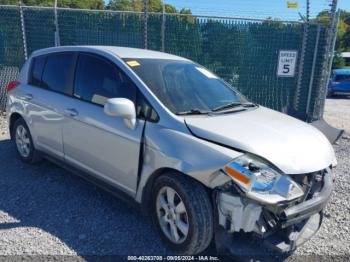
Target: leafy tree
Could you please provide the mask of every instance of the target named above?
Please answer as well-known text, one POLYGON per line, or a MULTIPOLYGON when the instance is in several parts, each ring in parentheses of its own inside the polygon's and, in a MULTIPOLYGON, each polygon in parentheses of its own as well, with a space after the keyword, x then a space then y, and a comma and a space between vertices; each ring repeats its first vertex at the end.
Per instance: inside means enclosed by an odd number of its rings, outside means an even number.
POLYGON ((191 10, 189 9, 184 8, 180 10, 180 14, 192 14, 191 10))
POLYGON ((340 69, 345 67, 345 61, 343 57, 342 57, 340 52, 336 52, 336 54, 334 55, 332 67, 334 69, 340 69))
POLYGON ((61 7, 77 8, 88 9, 104 9, 104 1, 102 0, 61 0, 59 1, 58 2, 58 6, 61 7))
POLYGON ((319 22, 324 23, 328 23, 329 21, 329 11, 325 10, 323 11, 322 11, 316 16, 316 20, 319 22))
POLYGON ((134 9, 133 3, 129 0, 111 0, 107 6, 108 9, 116 10, 127 11, 133 11, 134 9))
POLYGON ((168 4, 165 4, 165 12, 168 13, 177 13, 177 9, 173 6, 168 4))
MULTIPOLYGON (((337 35, 335 51, 336 53, 333 60, 333 68, 342 68, 345 66, 345 62, 343 57, 341 56, 341 52, 350 51, 350 12, 344 11, 346 10, 341 10, 340 13, 338 28, 337 35)), ((323 23, 328 23, 329 21, 329 15, 328 11, 321 11, 317 16, 317 21, 323 23)))
POLYGON ((343 34, 342 45, 342 50, 345 51, 350 51, 350 28, 348 28, 348 29, 344 35, 343 34))
MULTIPOLYGON (((135 11, 140 12, 144 11, 144 0, 111 0, 107 6, 108 9, 126 11, 135 11)), ((148 0, 148 11, 151 12, 162 12, 163 8, 163 1, 161 0, 148 0)), ((165 4, 165 12, 168 13, 178 13, 178 10, 173 6, 169 4, 165 4)), ((183 9, 179 12, 182 13, 191 14, 191 11, 188 9, 183 9)))
POLYGON ((340 19, 338 29, 337 35, 336 50, 340 52, 341 51, 343 51, 350 50, 350 13, 342 10, 340 15, 340 19))
MULTIPOLYGON (((58 0, 58 7, 76 8, 87 9, 104 9, 104 1, 102 0, 58 0)), ((52 7, 54 4, 54 0, 22 0, 22 4, 24 5, 31 6, 39 6, 52 7)), ((18 5, 19 4, 19 0, 0 0, 0 4, 14 5, 18 5)))

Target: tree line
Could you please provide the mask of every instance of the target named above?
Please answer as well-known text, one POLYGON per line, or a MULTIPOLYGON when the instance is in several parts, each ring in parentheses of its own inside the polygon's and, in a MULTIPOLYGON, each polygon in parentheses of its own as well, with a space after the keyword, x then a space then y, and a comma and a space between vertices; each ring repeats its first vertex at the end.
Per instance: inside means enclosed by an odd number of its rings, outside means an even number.
MULTIPOLYGON (((344 68, 345 66, 345 61, 343 57, 341 55, 342 52, 350 52, 350 12, 344 10, 340 10, 340 14, 338 27, 336 43, 335 50, 335 54, 333 62, 333 68, 344 68)), ((329 18, 329 15, 327 11, 323 11, 319 13, 318 17, 317 17, 320 22, 328 22, 329 18)))
MULTIPOLYGON (((107 3, 104 2, 104 0, 58 0, 57 7, 71 8, 86 9, 109 10, 132 11, 136 11, 140 12, 144 10, 144 0, 111 0, 107 3)), ((22 0, 22 4, 28 6, 37 6, 52 7, 54 4, 54 0, 22 0)), ((163 0, 148 0, 148 8, 149 12, 163 12, 163 0)), ((183 8, 179 10, 172 5, 168 4, 164 4, 165 12, 168 13, 172 13, 191 14, 191 10, 183 8)), ((19 0, 0 0, 0 5, 19 5, 19 0)))
MULTIPOLYGON (((106 10, 134 11, 141 12, 144 10, 144 0, 111 0, 105 3, 105 0, 58 0, 58 7, 71 8, 106 10)), ((341 9, 337 36, 334 59, 333 62, 333 68, 341 68, 345 67, 345 62, 341 55, 342 52, 350 52, 350 12, 341 9)), ((39 6, 52 7, 54 4, 54 0, 21 0, 23 5, 32 6, 39 6)), ((163 12, 163 0, 148 0, 148 8, 149 12, 163 12)), ((164 4, 165 13, 191 14, 191 9, 182 9, 178 10, 175 6, 168 4, 164 4)), ((317 16, 316 21, 325 23, 329 21, 329 11, 322 11, 317 16)), ((0 5, 18 5, 20 0, 0 0, 0 5)), ((191 22, 192 17, 187 17, 188 22, 191 22)), ((266 21, 275 21, 271 18, 267 18, 266 21)), ((274 22, 278 23, 278 19, 274 22)))
POLYGON ((343 57, 340 56, 341 52, 350 52, 350 12, 346 12, 345 10, 341 11, 339 23, 338 28, 336 46, 335 50, 336 52, 333 65, 334 68, 344 68, 345 66, 345 61, 343 57))

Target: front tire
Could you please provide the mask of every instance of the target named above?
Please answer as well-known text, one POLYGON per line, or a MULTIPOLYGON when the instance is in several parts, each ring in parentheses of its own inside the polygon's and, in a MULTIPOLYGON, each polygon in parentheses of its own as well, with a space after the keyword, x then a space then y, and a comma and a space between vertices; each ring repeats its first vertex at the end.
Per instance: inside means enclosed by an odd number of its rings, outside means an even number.
POLYGON ((12 137, 16 147, 17 151, 18 154, 22 161, 28 163, 33 163, 37 162, 40 158, 38 153, 35 149, 33 143, 32 137, 30 133, 29 129, 26 123, 23 118, 20 118, 15 121, 12 131, 11 129, 12 135, 12 137))
POLYGON ((203 185, 184 175, 174 172, 159 177, 155 182, 152 192, 152 219, 161 236, 162 240, 177 254, 182 255, 195 255, 205 250, 209 245, 213 237, 214 225, 212 205, 208 194, 203 185))

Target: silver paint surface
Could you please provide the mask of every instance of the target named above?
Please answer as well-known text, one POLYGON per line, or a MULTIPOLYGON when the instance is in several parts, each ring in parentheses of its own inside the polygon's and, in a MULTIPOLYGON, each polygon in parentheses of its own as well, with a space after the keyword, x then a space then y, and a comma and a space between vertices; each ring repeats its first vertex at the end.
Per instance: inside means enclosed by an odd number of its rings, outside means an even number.
POLYGON ((331 165, 335 158, 333 149, 326 137, 320 131, 308 124, 291 117, 264 107, 235 113, 203 117, 187 117, 186 122, 191 131, 197 136, 212 141, 255 154, 269 161, 276 166, 286 174, 296 174, 313 172, 324 169, 331 165))

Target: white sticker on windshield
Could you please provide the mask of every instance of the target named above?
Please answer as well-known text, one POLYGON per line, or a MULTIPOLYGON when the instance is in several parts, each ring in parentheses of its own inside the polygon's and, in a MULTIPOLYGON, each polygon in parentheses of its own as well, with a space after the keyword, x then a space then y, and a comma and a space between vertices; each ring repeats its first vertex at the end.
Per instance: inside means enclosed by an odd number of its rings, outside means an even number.
POLYGON ((217 78, 217 76, 216 76, 212 73, 204 68, 198 67, 195 68, 207 77, 210 78, 218 79, 217 78))

